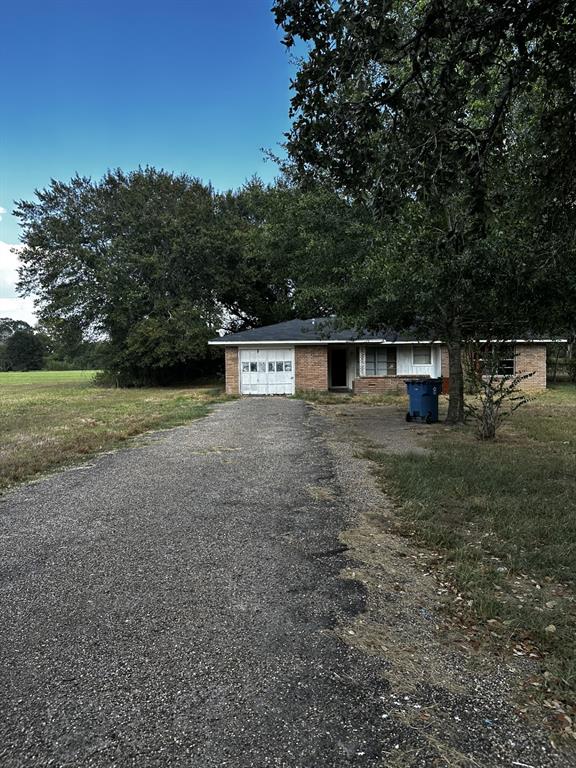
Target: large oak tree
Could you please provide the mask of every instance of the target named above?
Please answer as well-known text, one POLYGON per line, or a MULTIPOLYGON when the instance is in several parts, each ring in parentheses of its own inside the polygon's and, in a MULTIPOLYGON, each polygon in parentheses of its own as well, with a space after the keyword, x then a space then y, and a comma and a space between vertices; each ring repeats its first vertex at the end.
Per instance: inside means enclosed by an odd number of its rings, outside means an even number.
POLYGON ((15 212, 23 227, 20 280, 21 289, 39 296, 42 321, 69 322, 85 334, 109 339, 109 368, 121 382, 134 383, 154 380, 162 372, 179 370, 206 358, 206 340, 217 331, 219 320, 213 299, 214 257, 212 232, 215 216, 212 190, 197 180, 150 169, 129 173, 110 172, 99 182, 76 176, 68 183, 55 181, 46 189, 37 191, 37 201, 20 201, 15 212))
POLYGON ((462 342, 480 336, 500 338, 535 329, 549 318, 558 303, 557 286, 550 276, 573 265, 573 247, 566 235, 574 221, 573 187, 563 169, 565 184, 553 182, 546 165, 574 167, 574 55, 576 8, 567 0, 504 0, 497 2, 469 0, 339 0, 277 0, 273 8, 288 47, 302 40, 306 48, 293 85, 293 127, 286 139, 292 171, 300 180, 319 180, 367 205, 384 231, 379 252, 349 266, 355 282, 341 297, 341 308, 360 323, 408 325, 447 341, 450 358, 450 421, 463 418, 462 342), (535 190, 546 195, 545 207, 554 209, 544 223, 535 190))

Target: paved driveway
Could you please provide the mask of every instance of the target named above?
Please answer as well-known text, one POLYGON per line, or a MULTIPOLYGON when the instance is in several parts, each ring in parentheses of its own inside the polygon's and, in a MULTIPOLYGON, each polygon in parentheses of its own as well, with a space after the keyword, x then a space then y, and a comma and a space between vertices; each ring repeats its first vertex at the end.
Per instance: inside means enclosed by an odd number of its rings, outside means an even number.
POLYGON ((346 510, 326 489, 333 485, 331 459, 302 401, 257 398, 225 404, 206 420, 144 438, 139 445, 13 491, 0 499, 1 563, 0 600, 0 764, 4 766, 235 766, 367 766, 380 764, 381 751, 412 738, 384 720, 381 697, 387 687, 378 663, 337 641, 329 627, 362 607, 363 596, 358 587, 337 577, 345 556, 335 553, 346 510))

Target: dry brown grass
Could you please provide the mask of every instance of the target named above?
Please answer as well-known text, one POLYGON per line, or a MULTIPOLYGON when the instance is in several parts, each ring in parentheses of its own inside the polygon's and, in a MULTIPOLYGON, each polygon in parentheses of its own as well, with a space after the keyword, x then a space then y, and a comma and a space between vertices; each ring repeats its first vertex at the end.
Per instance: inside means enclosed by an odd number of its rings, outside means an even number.
POLYGON ((67 371, 62 372, 0 373, 0 490, 55 468, 81 459, 89 455, 116 447, 127 439, 149 430, 174 426, 205 415, 210 404, 223 398, 220 388, 211 387, 189 388, 111 389, 93 386, 93 372, 67 371))

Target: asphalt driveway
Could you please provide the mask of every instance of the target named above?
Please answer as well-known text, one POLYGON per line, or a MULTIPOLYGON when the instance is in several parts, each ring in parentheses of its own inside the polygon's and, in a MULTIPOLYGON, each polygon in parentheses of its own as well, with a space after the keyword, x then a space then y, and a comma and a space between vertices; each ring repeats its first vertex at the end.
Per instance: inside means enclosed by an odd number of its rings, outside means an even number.
POLYGON ((336 536, 345 524, 346 508, 330 490, 333 484, 331 458, 302 401, 282 399, 246 399, 223 405, 208 418, 188 426, 150 435, 132 448, 99 457, 88 464, 22 487, 0 498, 0 666, 0 764, 5 768, 16 766, 276 766, 305 767, 382 764, 384 754, 411 741, 411 732, 387 720, 382 706, 387 688, 382 664, 341 643, 329 629, 363 607, 363 593, 357 583, 337 578, 345 560, 336 536))

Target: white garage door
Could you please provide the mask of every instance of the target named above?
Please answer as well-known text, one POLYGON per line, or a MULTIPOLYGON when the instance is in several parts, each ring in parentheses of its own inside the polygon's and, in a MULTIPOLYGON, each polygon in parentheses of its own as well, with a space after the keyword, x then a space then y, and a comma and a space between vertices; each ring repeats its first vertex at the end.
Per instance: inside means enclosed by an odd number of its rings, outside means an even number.
POLYGON ((241 348, 239 357, 240 371, 240 390, 242 394, 264 395, 293 394, 295 390, 294 383, 294 348, 269 348, 245 349, 241 348))

